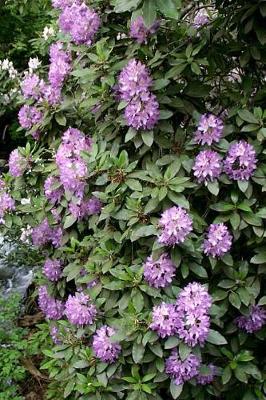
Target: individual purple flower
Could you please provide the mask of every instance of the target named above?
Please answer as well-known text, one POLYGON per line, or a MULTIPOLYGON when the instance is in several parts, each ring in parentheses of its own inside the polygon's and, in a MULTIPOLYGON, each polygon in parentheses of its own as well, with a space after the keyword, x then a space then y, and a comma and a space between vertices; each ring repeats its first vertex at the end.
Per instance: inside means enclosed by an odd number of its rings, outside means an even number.
POLYGON ((10 174, 14 177, 19 177, 23 175, 27 167, 28 162, 27 162, 26 158, 21 155, 18 149, 14 149, 10 154, 9 159, 9 170, 10 174))
POLYGON ((43 100, 47 101, 49 105, 55 106, 55 105, 59 104, 62 96, 61 92, 62 90, 61 86, 55 87, 50 84, 48 85, 44 85, 44 87, 42 89, 42 95, 41 99, 43 102, 43 100))
POLYGON ((0 176, 0 190, 1 190, 5 189, 5 185, 6 186, 4 181, 0 176))
POLYGON ((41 96, 45 84, 43 80, 41 80, 37 74, 30 74, 26 76, 22 82, 21 86, 22 90, 22 93, 25 99, 31 99, 38 100, 41 96))
POLYGON ((181 360, 176 350, 173 350, 170 356, 165 363, 165 371, 173 380, 176 385, 180 385, 193 378, 198 375, 200 364, 200 359, 193 354, 189 354, 185 360, 181 360))
POLYGON ((63 135, 62 142, 57 151, 56 156, 56 163, 59 169, 60 175, 60 180, 65 190, 69 191, 79 198, 83 198, 85 186, 85 179, 88 171, 86 162, 81 155, 81 151, 89 152, 91 149, 92 142, 90 138, 85 136, 81 131, 70 127, 63 135))
POLYGON ((142 16, 138 16, 135 20, 131 22, 130 31, 130 37, 134 39, 139 43, 141 44, 143 43, 147 43, 147 40, 150 35, 155 33, 156 31, 159 27, 161 22, 157 21, 155 21, 148 29, 145 25, 144 20, 142 16))
POLYGON ((52 0, 52 5, 54 8, 58 8, 62 10, 63 10, 67 7, 69 7, 74 3, 80 4, 84 1, 82 0, 52 0))
POLYGON ((51 176, 47 178, 44 183, 44 192, 47 199, 53 204, 60 202, 61 199, 64 193, 63 189, 58 178, 53 176, 51 176))
POLYGON ((79 220, 81 220, 88 216, 100 213, 102 206, 102 202, 101 204, 100 200, 95 197, 93 197, 89 199, 79 199, 79 201, 75 203, 71 202, 69 205, 69 210, 73 216, 79 220))
POLYGON ((58 320, 62 318, 64 311, 64 303, 61 301, 54 298, 48 294, 48 291, 46 286, 40 286, 38 292, 39 296, 39 300, 38 301, 39 307, 44 314, 45 314, 46 318, 54 320, 58 320))
POLYGON ((182 340, 188 345, 192 347, 196 346, 198 344, 203 346, 208 336, 210 324, 210 319, 208 312, 211 305, 211 298, 205 288, 201 285, 197 283, 191 283, 184 288, 179 295, 176 304, 176 328, 178 336, 182 340))
POLYGON ((150 95, 149 89, 152 85, 152 80, 149 74, 148 70, 145 65, 135 59, 131 59, 128 63, 123 69, 120 74, 118 79, 119 89, 121 99, 126 101, 130 101, 134 99, 140 100, 140 99, 145 101, 150 95))
POLYGON ((65 33, 69 33, 71 37, 75 44, 85 44, 90 47, 100 26, 100 19, 98 15, 95 11, 91 9, 84 3, 80 4, 74 2, 70 7, 66 7, 63 11, 59 18, 59 25, 61 30, 65 33))
POLYGON ((55 345, 61 345, 62 343, 62 342, 59 337, 59 330, 57 326, 54 325, 50 327, 50 333, 52 340, 55 345))
POLYGON ((93 337, 93 341, 92 346, 94 352, 97 358, 106 363, 114 363, 118 358, 121 351, 121 347, 119 343, 113 342, 109 339, 115 334, 115 329, 105 325, 98 329, 93 337))
POLYGON ((204 182, 206 185, 208 181, 212 182, 222 174, 222 159, 218 153, 214 151, 210 150, 202 150, 197 156, 193 167, 194 175, 199 183, 204 182))
POLYGON ((262 328, 266 323, 266 310, 260 306, 256 305, 253 305, 249 314, 250 315, 237 317, 235 320, 236 325, 242 330, 246 331, 248 333, 252 333, 256 332, 262 328))
POLYGON ((57 227, 52 228, 51 239, 50 237, 51 243, 55 248, 59 248, 61 245, 62 244, 63 230, 61 226, 57 226, 57 227))
POLYGON ((195 138, 196 142, 202 145, 206 144, 210 145, 214 142, 219 142, 221 138, 224 127, 223 121, 219 118, 212 114, 203 114, 200 118, 199 124, 195 133, 195 138))
POLYGON ((125 118, 128 125, 138 130, 141 129, 145 130, 149 130, 153 129, 158 122, 160 114, 159 109, 159 104, 155 95, 149 94, 145 100, 140 99, 142 98, 132 100, 125 108, 125 118))
POLYGON ((61 276, 62 270, 62 265, 60 260, 54 259, 55 260, 50 259, 46 259, 46 260, 43 267, 43 273, 50 281, 54 281, 55 282, 59 280, 61 276))
POLYGON ((206 10, 206 9, 202 8, 204 9, 200 9, 196 14, 193 21, 192 26, 196 29, 198 29, 205 25, 207 25, 209 22, 209 16, 206 10))
POLYGON ((37 109, 36 107, 28 105, 23 105, 20 110, 18 114, 19 124, 20 124, 22 128, 29 130, 30 129, 35 125, 41 122, 43 116, 42 112, 37 109))
POLYGON ((236 180, 245 181, 249 179, 253 174, 256 168, 257 159, 256 158, 256 153, 254 147, 250 144, 243 140, 235 143, 231 145, 229 149, 226 157, 224 163, 224 171, 231 179, 236 180))
POLYGON ((65 308, 65 314, 70 323, 78 326, 89 325, 93 324, 97 315, 97 311, 95 305, 91 303, 89 296, 82 293, 77 293, 73 296, 69 295, 65 308))
POLYGON ((63 50, 63 45, 60 41, 51 45, 50 50, 50 64, 49 71, 48 75, 51 86, 51 90, 56 89, 58 94, 58 90, 62 88, 65 79, 69 74, 71 70, 71 56, 69 52, 63 50))
POLYGON ((175 305, 163 302, 159 305, 153 307, 152 318, 152 322, 149 327, 154 331, 161 337, 163 338, 174 335, 177 332, 176 327, 176 319, 177 315, 175 309, 175 305))
POLYGON ((46 217, 40 224, 33 228, 32 233, 32 241, 34 246, 40 247, 46 245, 50 243, 55 247, 60 247, 62 238, 62 229, 60 226, 51 228, 46 217))
POLYGON ((198 384, 202 385, 206 385, 212 383, 214 379, 217 374, 217 367, 212 364, 210 364, 206 367, 208 367, 208 372, 203 374, 199 370, 199 374, 196 376, 196 380, 198 384))
POLYGON ((0 218, 1 220, 4 216, 6 212, 11 211, 15 209, 15 202, 14 200, 8 193, 4 192, 0 192, 0 218))
POLYGON ((153 260, 152 256, 148 257, 144 266, 144 276, 145 280, 149 283, 149 285, 156 288, 165 287, 170 285, 175 275, 176 268, 170 257, 169 257, 167 253, 163 253, 158 260, 153 260))
POLYGON ((162 227, 162 231, 158 239, 159 243, 161 243, 170 246, 184 242, 184 241, 188 235, 192 230, 192 220, 186 211, 182 207, 178 207, 174 206, 164 211, 159 221, 159 225, 162 227))
POLYGON ((209 256, 220 258, 230 250, 232 245, 233 236, 229 233, 228 229, 224 223, 219 223, 217 224, 211 224, 208 229, 207 236, 203 244, 203 252, 209 256))

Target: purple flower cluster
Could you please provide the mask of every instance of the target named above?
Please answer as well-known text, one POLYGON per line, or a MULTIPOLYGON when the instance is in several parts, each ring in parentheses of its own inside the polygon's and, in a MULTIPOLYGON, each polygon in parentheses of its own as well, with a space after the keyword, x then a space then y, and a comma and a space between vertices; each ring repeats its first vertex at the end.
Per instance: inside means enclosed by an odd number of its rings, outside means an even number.
POLYGON ((158 260, 153 260, 152 256, 148 257, 144 266, 144 279, 148 282, 150 286, 157 288, 169 286, 175 274, 176 268, 170 257, 169 257, 167 253, 163 253, 158 260))
POLYGON ((54 281, 55 282, 59 280, 61 276, 62 270, 62 264, 60 260, 54 259, 55 260, 50 259, 46 259, 46 260, 43 267, 43 273, 50 281, 54 281))
POLYGON ((55 90, 57 98, 59 94, 58 94, 62 87, 65 79, 69 74, 71 70, 71 57, 69 52, 63 50, 63 45, 60 41, 51 45, 50 50, 50 63, 49 72, 48 76, 51 87, 50 88, 50 94, 49 92, 49 88, 46 89, 46 96, 48 99, 50 95, 51 97, 51 92, 55 90))
POLYGON ((209 333, 210 319, 208 313, 212 303, 212 299, 203 285, 194 282, 187 285, 180 293, 176 302, 176 312, 177 316, 176 323, 176 328, 178 336, 188 345, 192 347, 196 346, 198 344, 202 346, 205 342, 209 333))
POLYGON ((66 7, 70 7, 73 3, 81 4, 83 0, 52 0, 52 5, 54 8, 58 8, 62 10, 64 10, 66 7))
POLYGON ((181 360, 176 350, 173 350, 170 356, 166 361, 165 366, 165 371, 173 380, 176 385, 180 385, 198 375, 200 365, 200 361, 199 357, 198 357, 193 354, 189 354, 185 360, 181 360))
POLYGON ((209 17, 207 12, 206 9, 200 9, 196 14, 193 21, 192 26, 196 29, 198 29, 205 25, 207 25, 209 22, 209 17))
POLYGON ((97 13, 93 10, 88 7, 85 3, 79 4, 75 2, 69 6, 64 8, 62 13, 59 18, 59 25, 61 29, 64 33, 69 33, 71 37, 75 44, 85 44, 90 47, 100 26, 100 19, 97 13))
POLYGON ((0 190, 2 190, 6 187, 5 183, 1 177, 0 178, 0 190))
POLYGON ((32 128, 35 125, 41 122, 43 117, 43 116, 42 112, 38 110, 35 106, 25 105, 23 105, 20 110, 18 114, 19 124, 20 122, 21 127, 28 130, 32 128))
POLYGON ((86 163, 81 156, 81 151, 90 151, 92 142, 90 138, 85 136, 82 132, 78 130, 73 128, 69 128, 63 135, 62 142, 57 151, 56 156, 56 163, 59 169, 60 175, 60 180, 65 190, 67 190, 74 194, 79 198, 83 198, 85 186, 85 180, 87 173, 87 167, 86 163))
POLYGON ((248 316, 241 316, 235 319, 235 322, 238 327, 239 328, 247 332, 248 333, 252 333, 257 331, 261 329, 266 323, 266 310, 263 308, 257 305, 253 306, 252 305, 251 311, 248 316))
POLYGON ((174 206, 164 211, 159 221, 159 225, 163 228, 158 240, 159 242, 169 246, 173 246, 180 243, 184 242, 184 241, 188 235, 192 230, 192 220, 186 211, 182 207, 178 207, 174 206))
POLYGON ((69 296, 66 302, 65 309, 65 314, 70 323, 78 326, 89 325, 93 324, 97 315, 97 311, 95 305, 91 303, 89 296, 82 293, 77 292, 74 296, 70 295, 69 296))
POLYGON ((32 233, 32 241, 34 245, 38 247, 43 246, 50 243, 55 247, 60 247, 62 238, 63 232, 61 227, 50 227, 50 226, 47 219, 44 219, 41 224, 33 228, 32 233))
POLYGON ((24 157, 20 154, 18 149, 14 149, 10 154, 9 159, 9 170, 10 174, 14 177, 18 177, 22 176, 26 169, 28 163, 27 162, 26 158, 24 157))
POLYGON ((199 373, 196 377, 196 380, 198 384, 202 385, 206 385, 212 383, 212 382, 217 374, 217 369, 213 364, 209 364, 208 367, 209 372, 205 374, 202 374, 200 371, 199 373))
POLYGON ((200 119, 199 124, 195 133, 195 138, 196 142, 202 145, 206 144, 210 145, 214 142, 219 142, 221 138, 224 127, 223 121, 219 118, 212 114, 203 114, 200 119))
POLYGON ((40 286, 38 290, 39 298, 38 302, 39 306, 39 307, 48 319, 58 320, 61 319, 64 313, 64 303, 61 301, 54 298, 48 294, 48 291, 46 286, 40 286))
POLYGON ((249 179, 253 174, 256 168, 256 153, 253 146, 243 140, 235 143, 230 146, 228 153, 224 162, 224 171, 231 179, 244 181, 249 179))
POLYGON ((145 25, 144 20, 142 16, 138 16, 134 21, 132 21, 130 28, 130 37, 136 40, 139 44, 146 43, 149 36, 155 33, 160 26, 160 21, 155 21, 148 29, 145 25))
POLYGON ((176 307, 174 304, 170 304, 163 302, 159 305, 153 307, 152 318, 152 322, 149 327, 154 331, 156 331, 159 336, 163 338, 176 334, 177 330, 176 325, 177 327, 177 318, 176 307))
POLYGON ((53 204, 60 202, 61 199, 64 193, 63 188, 62 188, 59 180, 57 177, 51 176, 46 179, 44 183, 44 192, 47 199, 53 204))
POLYGON ((221 175, 222 171, 222 159, 220 155, 216 152, 211 150, 202 150, 197 156, 193 167, 194 175, 199 183, 204 182, 206 185, 208 181, 213 181, 221 175))
POLYGON ((41 80, 37 74, 28 74, 30 75, 26 76, 22 82, 21 86, 23 95, 25 99, 30 99, 39 100, 42 95, 45 84, 43 80, 41 80))
POLYGON ((59 337, 59 330, 57 326, 54 325, 50 327, 50 333, 52 340, 55 345, 59 345, 63 343, 62 342, 59 337))
POLYGON ((72 202, 69 204, 69 210, 73 216, 79 220, 81 220, 88 216, 100 213, 102 206, 102 204, 98 198, 94 197, 93 197, 89 199, 78 199, 80 200, 76 203, 72 202))
POLYGON ((120 98, 128 103, 125 109, 125 115, 128 125, 138 130, 139 129, 150 130, 157 124, 159 117, 159 104, 155 96, 150 92, 150 88, 152 85, 152 80, 146 67, 139 61, 132 59, 121 72, 119 76, 119 90, 120 98))
POLYGON ((224 223, 220 223, 216 224, 211 224, 208 229, 207 236, 203 244, 203 252, 209 256, 216 257, 221 257, 229 251, 232 245, 232 236, 229 232, 228 229, 224 223))
POLYGON ((1 191, 0 194, 0 219, 1 221, 7 211, 11 211, 15 209, 15 202, 9 194, 5 192, 1 191))
POLYGON ((102 362, 111 363, 115 362, 118 358, 121 351, 121 346, 115 342, 111 342, 110 338, 115 334, 115 330, 112 328, 105 325, 98 329, 93 337, 93 342, 92 344, 93 350, 97 358, 101 360, 102 362))

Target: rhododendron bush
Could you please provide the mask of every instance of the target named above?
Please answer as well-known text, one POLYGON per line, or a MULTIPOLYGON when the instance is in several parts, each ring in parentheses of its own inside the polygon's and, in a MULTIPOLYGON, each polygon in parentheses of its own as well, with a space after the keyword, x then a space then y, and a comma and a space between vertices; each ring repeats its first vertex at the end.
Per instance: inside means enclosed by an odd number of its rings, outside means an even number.
POLYGON ((29 73, 22 82, 22 94, 18 120, 28 139, 27 145, 10 153, 8 169, 0 179, 0 214, 2 231, 22 233, 43 255, 43 268, 37 279, 38 304, 44 314, 51 333, 50 348, 45 349, 42 369, 51 376, 47 398, 59 400, 64 398, 86 400, 147 399, 265 399, 265 354, 261 351, 266 334, 265 283, 266 264, 265 227, 266 210, 264 196, 266 186, 265 141, 266 133, 263 100, 265 96, 265 29, 266 3, 262 1, 208 1, 198 2, 175 0, 98 0, 92 1, 52 0, 53 14, 58 21, 58 33, 50 47, 47 71, 29 73))

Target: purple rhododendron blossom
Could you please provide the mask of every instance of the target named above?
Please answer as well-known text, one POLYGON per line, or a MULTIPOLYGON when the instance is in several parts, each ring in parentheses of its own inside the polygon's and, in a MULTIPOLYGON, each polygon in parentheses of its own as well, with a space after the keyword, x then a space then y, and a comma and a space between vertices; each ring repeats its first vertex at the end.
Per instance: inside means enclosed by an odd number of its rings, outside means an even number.
POLYGON ((58 320, 62 318, 64 311, 64 303, 61 301, 54 298, 48 294, 48 291, 46 286, 40 286, 38 290, 39 298, 38 302, 39 306, 39 307, 44 314, 45 314, 46 318, 54 320, 58 320))
POLYGON ((205 374, 202 374, 200 371, 199 373, 196 377, 196 380, 198 384, 202 385, 206 385, 212 383, 214 379, 217 374, 217 367, 212 364, 209 364, 208 366, 209 372, 205 374))
POLYGON ((181 360, 176 350, 173 350, 170 356, 165 363, 165 371, 173 380, 176 385, 180 385, 198 375, 199 368, 200 364, 200 359, 193 354, 189 354, 185 360, 181 360))
POLYGON ((41 122, 43 116, 42 112, 38 110, 35 106, 25 105, 23 105, 19 111, 18 116, 19 124, 20 124, 22 128, 29 130, 35 125, 41 122))
POLYGON ((4 192, 0 192, 0 219, 2 219, 6 212, 9 211, 15 210, 15 202, 14 200, 8 193, 4 192))
POLYGON ((222 172, 222 159, 220 155, 216 152, 211 150, 203 150, 196 156, 195 163, 193 167, 194 175, 199 183, 204 182, 205 184, 210 181, 211 182, 220 176, 222 172))
POLYGON ((242 140, 235 143, 230 146, 229 150, 224 162, 224 171, 231 179, 244 181, 249 179, 253 174, 256 168, 257 159, 256 158, 256 153, 254 147, 250 144, 242 140))
POLYGON ((210 145, 215 142, 219 142, 221 138, 223 132, 224 126, 222 119, 219 118, 212 114, 203 114, 200 118, 199 124, 198 125, 197 130, 195 133, 195 138, 196 142, 202 145, 206 144, 210 145))
POLYGON ((66 302, 65 309, 65 314, 70 323, 78 326, 89 325, 93 324, 97 315, 97 311, 95 305, 91 303, 89 296, 84 294, 85 293, 80 293, 76 292, 74 296, 70 295, 69 296, 66 302))
POLYGON ((64 191, 62 187, 60 187, 60 183, 59 178, 52 176, 46 179, 44 183, 44 192, 47 199, 53 204, 60 202, 61 199, 64 193, 64 191))
POLYGON ((264 308, 257 305, 253 305, 255 306, 252 306, 251 310, 248 316, 241 316, 236 318, 235 321, 236 325, 242 330, 246 331, 248 333, 252 333, 256 332, 262 328, 266 323, 266 311, 264 308))
POLYGON ((147 40, 150 35, 155 33, 156 31, 160 26, 160 21, 155 21, 148 29, 145 25, 144 20, 142 16, 138 16, 135 20, 131 22, 130 31, 130 37, 134 39, 139 43, 141 44, 143 43, 147 43, 147 40))
POLYGON ((217 224, 211 224, 208 229, 207 236, 203 244, 203 252, 209 256, 216 257, 220 258, 230 250, 232 245, 233 236, 229 233, 228 229, 224 223, 219 223, 217 224))
POLYGON ((193 21, 192 26, 196 29, 198 29, 205 25, 207 25, 209 22, 209 16, 206 10, 206 9, 202 8, 204 9, 200 9, 196 14, 193 21))
MULTIPOLYGON (((71 63, 71 56, 69 52, 63 50, 63 45, 60 41, 51 45, 50 50, 50 64, 49 71, 48 75, 51 86, 51 90, 57 90, 62 88, 65 79, 69 74, 72 68, 71 63)), ((58 92, 57 93, 58 96, 58 92)))
POLYGON ((177 331, 176 322, 177 314, 175 305, 163 302, 159 305, 153 307, 152 318, 152 322, 149 327, 154 331, 161 337, 163 338, 174 335, 177 331))
POLYGON ((149 90, 152 85, 152 80, 149 74, 149 72, 145 65, 135 59, 131 59, 128 63, 123 69, 120 74, 118 79, 119 89, 120 95, 122 100, 129 101, 134 99, 146 101, 150 94, 149 90))
POLYGON ((97 330, 93 338, 92 348, 97 358, 101 360, 102 362, 111 363, 115 362, 118 358, 121 351, 121 346, 115 342, 111 342, 110 338, 115 334, 115 330, 110 327, 105 325, 97 330))
POLYGON ((174 275, 175 277, 176 268, 170 257, 169 257, 167 253, 163 253, 158 260, 153 260, 152 256, 148 257, 144 266, 144 276, 145 280, 149 283, 149 285, 157 288, 169 286, 172 282, 174 275))
POLYGON ((59 18, 59 25, 61 30, 65 33, 69 33, 71 37, 75 44, 85 44, 90 47, 100 26, 101 21, 97 13, 86 5, 85 3, 79 4, 74 2, 70 7, 66 7, 63 11, 59 18))
POLYGON ((149 130, 153 129, 157 123, 159 119, 160 112, 159 111, 159 104, 155 95, 151 94, 144 100, 138 99, 136 100, 132 100, 125 109, 124 115, 128 125, 138 130, 140 129, 149 130))
POLYGON ((59 330, 57 326, 54 325, 50 327, 50 333, 52 340, 55 345, 61 345, 62 343, 62 342, 59 337, 59 330))
POLYGON ((75 4, 80 4, 84 1, 82 0, 52 0, 52 5, 54 8, 58 8, 62 10, 63 10, 67 7, 70 7, 72 4, 77 3, 75 4))
POLYGON ((27 162, 26 158, 21 155, 18 149, 16 149, 12 151, 9 156, 9 164, 8 162, 9 168, 9 173, 14 177, 18 177, 22 176, 26 169, 28 163, 27 162))
POLYGON ((46 245, 50 243, 55 247, 60 247, 62 238, 63 232, 61 227, 50 227, 50 226, 47 219, 44 219, 39 225, 33 228, 32 233, 32 241, 34 246, 40 247, 46 245))
POLYGON ((41 80, 37 74, 29 74, 29 75, 25 77, 21 84, 22 93, 25 99, 30 99, 39 100, 42 94, 43 89, 45 85, 44 81, 42 79, 41 80))
POLYGON ((69 210, 73 216, 79 220, 81 220, 88 216, 100 213, 102 206, 102 204, 100 200, 95 197, 93 197, 89 199, 80 199, 77 203, 71 202, 69 205, 69 210))
POLYGON ((159 242, 169 246, 173 246, 180 243, 184 242, 184 241, 188 235, 192 230, 192 220, 186 211, 182 207, 178 207, 174 206, 164 211, 159 221, 159 224, 162 228, 162 230, 158 240, 159 242))
POLYGON ((61 276, 62 270, 62 265, 60 260, 54 259, 55 260, 50 259, 46 259, 46 260, 43 267, 43 273, 50 281, 54 281, 55 282, 59 280, 61 276))

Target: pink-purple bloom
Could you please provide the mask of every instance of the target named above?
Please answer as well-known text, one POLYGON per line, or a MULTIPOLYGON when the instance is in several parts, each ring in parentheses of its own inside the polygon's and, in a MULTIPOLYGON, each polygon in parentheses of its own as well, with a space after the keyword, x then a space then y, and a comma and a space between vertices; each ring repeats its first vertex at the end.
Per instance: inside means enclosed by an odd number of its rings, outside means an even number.
POLYGON ((202 115, 201 115, 197 129, 195 133, 195 138, 196 142, 202 145, 206 144, 210 145, 215 142, 219 142, 221 138, 223 132, 224 126, 222 119, 219 118, 212 114, 204 114, 202 115))
POLYGON ((125 109, 124 115, 128 125, 138 130, 140 129, 149 130, 153 129, 157 123, 160 115, 159 106, 156 96, 150 93, 145 100, 140 99, 133 100, 129 103, 125 109))
POLYGON ((13 198, 7 193, 5 192, 0 192, 0 219, 2 220, 6 212, 11 211, 15 209, 15 202, 13 198))
POLYGON ((16 149, 12 151, 9 156, 9 170, 10 174, 14 177, 18 177, 22 176, 26 169, 28 163, 27 162, 26 158, 21 155, 18 149, 16 149))
POLYGON ((82 0, 52 0, 52 5, 54 8, 58 8, 62 10, 63 10, 67 7, 69 7, 74 3, 80 4, 84 1, 82 0))
POLYGON ((60 202, 61 199, 64 193, 64 191, 58 178, 53 176, 51 176, 47 178, 44 183, 44 192, 47 199, 53 204, 60 202))
POLYGON ((121 347, 119 343, 110 341, 110 339, 115 333, 115 329, 105 325, 98 329, 93 337, 93 341, 92 346, 94 352, 97 358, 106 363, 111 363, 115 362, 118 358, 121 351, 121 347))
POLYGON ((56 156, 56 163, 59 169, 60 175, 60 181, 65 189, 76 195, 79 198, 83 198, 85 186, 85 179, 88 171, 86 162, 84 160, 81 155, 82 151, 90 152, 92 143, 91 138, 85 136, 79 129, 70 128, 63 134, 62 142, 57 151, 56 156))
POLYGON ((43 273, 50 281, 54 281, 55 282, 59 280, 61 276, 62 270, 62 264, 60 260, 56 259, 46 259, 46 260, 43 267, 43 273))
POLYGON ((196 377, 196 380, 198 384, 202 385, 206 385, 212 383, 214 379, 217 374, 217 367, 212 364, 210 364, 207 366, 208 370, 206 373, 202 374, 200 370, 199 373, 196 377))
POLYGON ((176 324, 176 317, 177 319, 176 309, 175 305, 163 302, 159 305, 153 307, 152 318, 152 322, 149 327, 154 331, 161 337, 163 338, 174 335, 177 331, 176 324))
POLYGON ((57 320, 61 319, 64 313, 64 304, 62 301, 58 300, 51 296, 49 294, 46 286, 40 286, 38 290, 39 298, 38 303, 41 310, 45 315, 47 319, 57 320))
POLYGON ((162 228, 161 234, 159 235, 158 242, 170 246, 184 242, 184 241, 188 235, 192 230, 192 220, 186 211, 182 207, 178 207, 174 206, 164 211, 159 221, 159 224, 162 228))
POLYGON ((160 22, 159 21, 155 21, 150 27, 146 27, 144 20, 142 16, 138 16, 135 20, 131 22, 130 31, 130 37, 136 40, 139 44, 146 43, 147 43, 147 40, 150 35, 155 33, 159 27, 160 26, 160 22))
POLYGON ((40 247, 46 245, 50 243, 55 247, 60 247, 63 233, 61 226, 51 227, 50 226, 47 219, 44 219, 40 224, 33 228, 32 233, 32 241, 34 245, 35 246, 40 247))
POLYGON ((91 197, 90 199, 79 199, 76 203, 72 202, 69 205, 69 210, 73 216, 79 220, 81 220, 88 216, 100 213, 102 207, 102 203, 99 199, 95 197, 91 197))
POLYGON ((224 223, 219 223, 215 224, 211 224, 208 229, 206 237, 203 244, 203 252, 209 256, 220 258, 230 250, 232 245, 232 240, 233 238, 229 231, 227 227, 224 223))
POLYGON ((208 313, 212 303, 211 297, 203 285, 195 282, 189 284, 180 292, 176 302, 176 312, 177 316, 176 321, 176 328, 178 336, 188 345, 192 347, 196 346, 198 344, 202 346, 205 342, 209 333, 210 319, 208 313))
POLYGON ((169 257, 167 253, 163 253, 158 260, 153 260, 152 256, 148 257, 144 266, 144 276, 145 280, 149 283, 149 285, 156 288, 165 287, 170 285, 175 275, 176 268, 170 257, 169 257))
POLYGON ((173 350, 170 356, 165 363, 165 371, 173 380, 176 385, 180 385, 193 378, 198 375, 200 364, 200 358, 193 354, 189 354, 185 360, 183 360, 178 356, 177 350, 173 350))
POLYGON ((256 168, 257 159, 256 158, 256 154, 255 150, 253 146, 247 142, 243 140, 235 143, 231 145, 229 149, 226 157, 224 163, 224 171, 231 179, 245 181, 249 179, 253 174, 256 168))
POLYGON ((50 64, 49 71, 48 75, 51 86, 51 90, 57 90, 56 93, 58 97, 58 89, 62 88, 64 81, 69 74, 72 68, 71 63, 71 57, 70 53, 64 50, 62 42, 58 42, 51 45, 50 50, 50 64))
POLYGON ((22 93, 25 99, 30 99, 39 100, 42 94, 43 89, 45 85, 44 81, 42 79, 41 80, 37 74, 28 74, 30 75, 26 76, 22 82, 21 87, 22 89, 22 93))
POLYGON ((266 310, 262 307, 257 305, 253 305, 250 312, 247 316, 241 316, 236 318, 235 321, 236 325, 242 330, 246 331, 248 333, 252 333, 256 332, 262 328, 266 323, 266 310))
POLYGON ((52 340, 55 345, 59 345, 63 343, 62 342, 59 337, 59 330, 57 326, 54 325, 50 327, 50 333, 52 340))
POLYGON ((74 296, 70 294, 66 302, 65 309, 65 314, 70 323, 79 326, 89 325, 93 324, 96 318, 97 312, 95 305, 91 303, 90 297, 84 293, 80 293, 76 292, 74 296))
POLYGON ((195 29, 198 29, 205 25, 207 25, 209 22, 209 17, 207 12, 206 9, 203 8, 198 11, 195 16, 192 24, 195 29))
POLYGON ((220 176, 222 172, 222 159, 220 155, 216 152, 211 150, 203 150, 196 156, 195 163, 193 167, 194 175, 199 183, 203 182, 207 185, 207 182, 212 182, 220 176))
POLYGON ((135 59, 131 59, 128 63, 123 69, 120 74, 118 80, 120 96, 122 100, 127 101, 142 99, 146 100, 149 94, 149 90, 152 85, 152 80, 149 74, 149 72, 145 65, 135 59))
POLYGON ((65 7, 62 13, 59 18, 59 25, 61 29, 64 33, 69 33, 71 37, 75 44, 85 44, 90 47, 100 26, 100 19, 97 13, 86 5, 85 3, 79 4, 74 2, 71 6, 65 7))
POLYGON ((38 110, 35 106, 25 105, 23 105, 20 110, 18 114, 19 124, 20 124, 22 128, 29 130, 30 129, 35 125, 41 122, 43 116, 42 112, 38 110))

